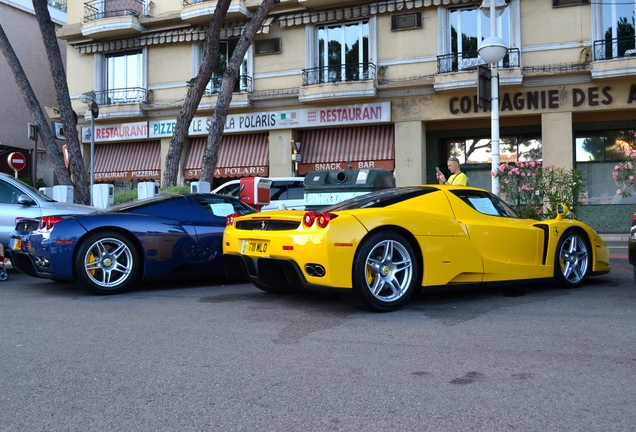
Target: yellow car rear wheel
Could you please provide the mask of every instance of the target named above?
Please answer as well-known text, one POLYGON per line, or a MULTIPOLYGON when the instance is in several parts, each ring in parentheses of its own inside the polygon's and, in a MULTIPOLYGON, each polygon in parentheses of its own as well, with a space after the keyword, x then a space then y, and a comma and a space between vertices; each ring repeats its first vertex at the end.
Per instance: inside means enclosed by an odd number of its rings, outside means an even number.
POLYGON ((419 263, 412 245, 403 235, 392 231, 379 231, 368 236, 359 247, 355 257, 352 270, 353 288, 351 296, 342 296, 349 304, 362 309, 380 312, 392 311, 397 309, 410 299, 419 284, 419 263))

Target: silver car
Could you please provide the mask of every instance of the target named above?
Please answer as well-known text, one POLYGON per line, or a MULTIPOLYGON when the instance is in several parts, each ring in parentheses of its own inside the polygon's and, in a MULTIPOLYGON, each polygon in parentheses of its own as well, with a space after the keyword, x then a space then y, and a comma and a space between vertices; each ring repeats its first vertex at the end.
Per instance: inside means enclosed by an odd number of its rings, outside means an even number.
POLYGON ((0 173, 0 243, 6 247, 9 243, 9 235, 15 228, 17 218, 38 218, 42 216, 68 214, 79 214, 90 213, 99 209, 95 207, 71 203, 58 202, 41 193, 36 189, 9 175, 4 173, 0 173))

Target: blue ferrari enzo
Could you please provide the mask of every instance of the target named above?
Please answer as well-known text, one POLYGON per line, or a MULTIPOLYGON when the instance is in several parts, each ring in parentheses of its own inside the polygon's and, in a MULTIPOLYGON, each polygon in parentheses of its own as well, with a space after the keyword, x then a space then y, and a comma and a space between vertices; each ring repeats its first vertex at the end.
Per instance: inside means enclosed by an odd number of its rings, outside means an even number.
POLYGON ((137 280, 145 280, 172 275, 208 275, 225 276, 222 252, 222 238, 227 216, 254 213, 255 209, 232 197, 212 194, 171 194, 131 202, 89 214, 60 216, 44 216, 39 219, 21 219, 11 237, 9 251, 12 265, 21 272, 32 276, 61 281, 75 281, 78 285, 99 294, 113 294, 122 292, 137 280))

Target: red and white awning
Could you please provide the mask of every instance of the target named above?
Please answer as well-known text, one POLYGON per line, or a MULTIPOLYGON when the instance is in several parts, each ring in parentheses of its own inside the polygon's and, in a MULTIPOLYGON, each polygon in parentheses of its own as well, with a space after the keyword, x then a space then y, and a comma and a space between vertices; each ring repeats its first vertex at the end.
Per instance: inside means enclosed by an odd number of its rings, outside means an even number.
MULTIPOLYGON (((233 135, 224 135, 221 142, 214 177, 231 177, 268 176, 269 172, 269 156, 268 133, 233 135)), ((199 178, 201 169, 204 150, 207 143, 207 137, 192 139, 184 167, 184 177, 189 180, 199 178)))
POLYGON ((154 141, 99 144, 95 145, 94 152, 94 173, 95 182, 109 182, 121 180, 160 180, 161 176, 161 171, 160 167, 161 161, 161 151, 160 140, 154 141))
POLYGON ((375 126, 309 130, 302 132, 300 152, 301 156, 301 162, 298 167, 298 173, 302 175, 312 171, 318 171, 347 169, 350 163, 353 169, 381 168, 393 171, 395 167, 394 138, 394 125, 380 125, 375 126))

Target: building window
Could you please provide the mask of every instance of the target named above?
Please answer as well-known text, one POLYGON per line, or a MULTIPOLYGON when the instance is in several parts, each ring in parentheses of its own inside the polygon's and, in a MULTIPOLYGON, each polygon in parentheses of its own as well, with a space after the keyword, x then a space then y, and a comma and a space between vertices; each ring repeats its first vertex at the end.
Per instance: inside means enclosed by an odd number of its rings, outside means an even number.
MULTIPOLYGON (((482 40, 490 36, 490 21, 481 10, 478 3, 467 7, 438 8, 439 43, 438 68, 438 73, 449 73, 464 70, 476 69, 477 65, 484 63, 477 51, 482 40)), ((501 16, 497 18, 497 34, 509 48, 508 53, 500 63, 499 67, 520 67, 520 59, 519 46, 521 46, 521 34, 519 26, 514 24, 521 22, 519 0, 508 0, 506 8, 501 16)))
POLYGON ((623 196, 616 191, 624 186, 616 184, 613 175, 617 166, 626 159, 626 150, 636 153, 636 130, 615 130, 613 131, 587 132, 576 135, 575 142, 576 168, 582 172, 586 193, 587 204, 629 204, 636 203, 636 199, 633 188, 624 192, 630 192, 632 196, 623 196))
POLYGON ((365 80, 370 79, 369 68, 370 57, 369 52, 369 20, 364 21, 323 25, 317 28, 318 48, 318 56, 317 61, 319 82, 333 82, 365 80))
POLYGON ((100 92, 101 98, 98 94, 98 103, 105 105, 109 105, 127 103, 138 103, 145 100, 144 65, 144 59, 143 50, 131 52, 110 54, 105 56, 105 75, 104 91, 100 92))
MULTIPOLYGON (((205 95, 218 94, 220 90, 223 78, 224 72, 237 45, 239 38, 233 38, 219 42, 219 47, 217 63, 212 75, 211 82, 206 86, 205 95)), ((252 92, 252 79, 250 71, 250 61, 252 49, 250 46, 240 66, 239 77, 234 86, 233 92, 252 92)), ((204 45, 201 42, 199 50, 199 56, 196 67, 197 74, 202 61, 204 45)))
POLYGON ((594 3, 593 13, 598 16, 593 21, 598 26, 594 30, 594 60, 607 60, 615 58, 628 57, 636 55, 635 36, 635 26, 634 17, 636 13, 636 0, 629 0, 620 2, 604 2, 594 3))
MULTIPOLYGON (((485 16, 478 6, 472 6, 474 7, 453 9, 450 10, 450 53, 456 55, 457 70, 463 70, 469 68, 473 68, 479 63, 483 63, 479 57, 477 51, 482 40, 490 36, 490 19, 485 16)), ((509 21, 510 13, 507 7, 504 12, 497 20, 497 26, 498 36, 503 39, 506 45, 510 47, 510 30, 509 21)))

